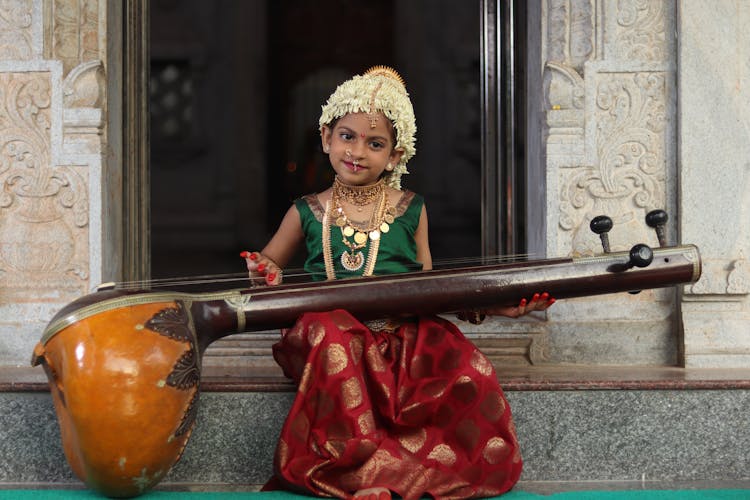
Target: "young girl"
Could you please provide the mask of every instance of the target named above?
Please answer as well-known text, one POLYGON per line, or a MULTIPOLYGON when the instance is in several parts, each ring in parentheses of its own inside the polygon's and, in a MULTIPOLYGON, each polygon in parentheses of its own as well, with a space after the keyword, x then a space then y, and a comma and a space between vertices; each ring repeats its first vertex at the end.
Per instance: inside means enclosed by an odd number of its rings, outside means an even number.
MULTIPOLYGON (((311 494, 363 500, 389 500, 392 492, 406 499, 416 499, 426 494, 438 498, 492 497, 508 490, 518 481, 522 464, 509 408, 491 364, 453 324, 439 317, 402 318, 362 323, 342 309, 330 312, 304 314, 274 347, 274 356, 286 375, 299 383, 298 393, 281 432, 274 462, 274 486, 311 494)), ((263 276, 270 286, 282 282, 282 269, 303 242, 309 252, 304 269, 317 279, 334 279, 432 269, 427 216, 422 196, 400 189, 400 179, 415 151, 415 118, 402 78, 390 68, 376 67, 341 84, 325 104, 319 121, 323 148, 337 176, 328 190, 296 200, 285 216, 276 234, 261 252, 243 252, 252 279, 263 276)), ((494 309, 488 312, 513 317, 549 307, 555 300, 542 293, 516 307, 494 309)), ((477 321, 478 312, 469 312, 468 319, 477 321)))

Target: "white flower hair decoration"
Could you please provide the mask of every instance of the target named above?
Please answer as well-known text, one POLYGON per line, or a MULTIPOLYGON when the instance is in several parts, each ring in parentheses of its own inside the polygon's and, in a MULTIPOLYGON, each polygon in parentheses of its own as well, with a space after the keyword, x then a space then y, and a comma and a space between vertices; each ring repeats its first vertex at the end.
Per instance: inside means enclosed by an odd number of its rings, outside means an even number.
POLYGON ((371 120, 376 120, 375 113, 382 112, 393 124, 396 134, 395 148, 400 148, 404 151, 400 161, 385 178, 387 184, 397 189, 401 189, 401 176, 408 173, 406 163, 415 155, 416 129, 415 117, 412 104, 402 78, 394 69, 384 66, 374 66, 361 75, 357 75, 339 85, 323 107, 319 122, 319 127, 328 126, 346 114, 362 112, 372 116, 371 120))

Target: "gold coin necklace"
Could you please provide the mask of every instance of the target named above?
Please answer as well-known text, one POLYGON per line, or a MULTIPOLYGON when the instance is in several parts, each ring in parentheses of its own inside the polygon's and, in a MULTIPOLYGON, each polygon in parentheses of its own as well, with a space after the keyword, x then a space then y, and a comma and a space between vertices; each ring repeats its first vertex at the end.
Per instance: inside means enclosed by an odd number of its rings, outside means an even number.
MULTIPOLYGON (((349 186, 342 183, 336 178, 332 189, 331 214, 334 224, 339 228, 342 238, 342 243, 349 249, 341 254, 340 261, 345 270, 355 272, 365 266, 364 276, 371 275, 374 269, 381 235, 388 232, 395 218, 395 209, 388 204, 387 193, 382 179, 375 184, 368 186, 349 186), (359 209, 373 202, 379 196, 377 203, 372 212, 370 219, 367 223, 358 223, 349 219, 341 203, 342 198, 359 209), (366 260, 361 250, 367 245, 368 239, 371 242, 366 260)), ((322 241, 330 244, 325 236, 322 241)))

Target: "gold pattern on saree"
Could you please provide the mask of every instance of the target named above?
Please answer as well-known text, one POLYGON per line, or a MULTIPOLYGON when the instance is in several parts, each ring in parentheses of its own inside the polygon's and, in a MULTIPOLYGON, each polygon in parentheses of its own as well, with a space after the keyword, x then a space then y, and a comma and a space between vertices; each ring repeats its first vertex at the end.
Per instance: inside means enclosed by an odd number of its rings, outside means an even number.
POLYGON ((391 393, 390 388, 387 384, 383 383, 380 383, 380 387, 381 391, 386 399, 390 399, 391 397, 391 393))
POLYGON ((325 336, 325 326, 317 322, 314 322, 309 326, 307 339, 309 344, 313 347, 318 346, 325 336))
POLYGON ((292 347, 301 347, 303 343, 302 328, 299 323, 285 333, 284 337, 285 341, 289 343, 292 347))
POLYGON ((501 395, 496 392, 489 392, 480 405, 480 412, 489 422, 497 422, 505 411, 505 404, 501 395))
POLYGON ((352 358, 352 362, 357 366, 361 361, 364 349, 364 343, 362 338, 358 336, 351 338, 349 345, 352 358))
POLYGON ((451 391, 452 396, 466 404, 471 403, 476 397, 478 393, 478 389, 476 383, 468 376, 464 375, 459 377, 451 391))
POLYGON ((405 449, 414 454, 421 450, 426 441, 427 433, 424 428, 418 428, 411 432, 411 433, 399 436, 398 441, 405 449))
POLYGON ((284 439, 280 439, 276 450, 276 454, 278 458, 279 465, 282 469, 286 467, 288 463, 289 459, 289 449, 288 445, 284 439))
POLYGON ((348 363, 348 358, 344 346, 340 344, 331 344, 323 351, 324 361, 325 361, 324 365, 328 375, 334 375, 339 373, 347 367, 348 363))
POLYGON ((446 379, 437 379, 426 384, 421 388, 421 392, 425 395, 431 398, 438 398, 442 396, 447 388, 448 382, 446 379))
POLYGON ((359 428, 361 433, 365 435, 369 435, 375 431, 375 423, 373 414, 371 410, 367 410, 359 416, 358 421, 359 428))
POLYGON ((312 380, 312 367, 311 363, 307 362, 304 366, 300 380, 298 388, 298 392, 303 394, 307 393, 310 387, 312 380))
POLYGON ((482 454, 485 460, 492 465, 496 465, 506 458, 507 458, 510 452, 510 447, 506 441, 500 437, 492 437, 487 443, 482 454))
POLYGON ((479 350, 475 350, 472 355, 470 362, 471 366, 476 370, 483 375, 488 376, 493 373, 493 368, 491 364, 483 354, 479 350))
POLYGON ((455 463, 457 458, 455 453, 449 445, 445 444, 439 444, 432 449, 427 458, 435 460, 446 466, 450 467, 455 463))
POLYGON ((349 410, 357 407, 362 404, 363 401, 361 388, 359 380, 355 377, 351 377, 342 383, 341 388, 341 396, 345 407, 349 410))
POLYGON ((367 361, 371 369, 376 372, 383 372, 386 370, 386 366, 383 360, 382 355, 378 349, 377 344, 371 344, 367 351, 367 361))

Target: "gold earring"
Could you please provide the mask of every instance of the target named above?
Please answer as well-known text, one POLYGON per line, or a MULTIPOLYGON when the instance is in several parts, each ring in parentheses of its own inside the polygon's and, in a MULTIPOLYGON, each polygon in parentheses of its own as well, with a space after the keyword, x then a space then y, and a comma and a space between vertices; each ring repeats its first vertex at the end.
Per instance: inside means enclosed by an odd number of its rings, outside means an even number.
POLYGON ((329 151, 329 147, 327 146, 325 146, 323 150, 324 150, 325 153, 328 153, 329 151))
POLYGON ((392 171, 394 168, 394 166, 389 162, 386 167, 387 172, 388 171, 392 171))

